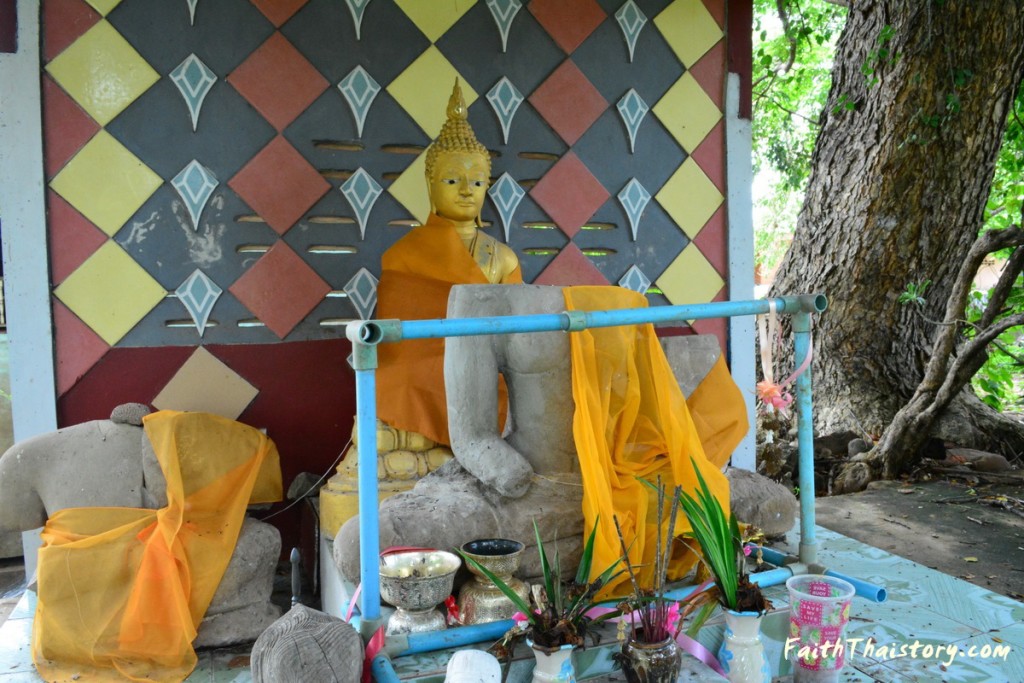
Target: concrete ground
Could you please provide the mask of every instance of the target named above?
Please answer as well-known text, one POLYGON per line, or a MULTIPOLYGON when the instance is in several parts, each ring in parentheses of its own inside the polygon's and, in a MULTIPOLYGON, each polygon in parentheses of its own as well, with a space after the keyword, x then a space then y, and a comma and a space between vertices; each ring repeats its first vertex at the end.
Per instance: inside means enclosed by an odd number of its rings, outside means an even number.
POLYGON ((1024 600, 1024 500, 1024 472, 1020 472, 1021 482, 972 486, 963 482, 935 480, 906 485, 888 481, 860 493, 820 498, 816 502, 816 523, 846 536, 1017 600, 1024 600))

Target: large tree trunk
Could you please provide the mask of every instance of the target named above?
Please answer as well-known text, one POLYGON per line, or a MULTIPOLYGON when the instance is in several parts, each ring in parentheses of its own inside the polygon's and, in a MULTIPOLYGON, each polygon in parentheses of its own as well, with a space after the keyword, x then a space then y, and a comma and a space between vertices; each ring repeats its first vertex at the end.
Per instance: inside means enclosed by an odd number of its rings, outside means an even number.
MULTIPOLYGON (((919 385, 931 350, 936 320, 941 320, 956 275, 980 229, 994 167, 1009 110, 1024 73, 1024 0, 854 0, 837 50, 832 85, 812 161, 812 173, 793 244, 776 277, 773 293, 824 292, 831 306, 816 324, 814 379, 816 430, 819 434, 849 430, 879 435, 919 385), (907 284, 930 280, 924 307, 900 305, 896 300, 907 284)), ((1006 436, 978 429, 981 420, 990 431, 994 422, 976 413, 980 402, 956 402, 936 426, 936 434, 987 449, 1006 436), (955 434, 941 421, 959 415, 955 434)))

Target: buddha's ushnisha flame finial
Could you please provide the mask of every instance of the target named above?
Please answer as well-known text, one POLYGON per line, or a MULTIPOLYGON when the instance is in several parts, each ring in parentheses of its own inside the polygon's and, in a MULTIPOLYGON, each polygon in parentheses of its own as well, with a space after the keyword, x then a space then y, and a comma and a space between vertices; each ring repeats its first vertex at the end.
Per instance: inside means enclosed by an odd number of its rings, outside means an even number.
POLYGON ((437 139, 428 147, 425 163, 427 180, 432 178, 438 156, 443 153, 459 152, 474 153, 480 154, 486 161, 489 173, 490 169, 490 155, 486 147, 478 141, 473 130, 468 121, 468 112, 457 77, 447 108, 447 119, 443 125, 437 139))

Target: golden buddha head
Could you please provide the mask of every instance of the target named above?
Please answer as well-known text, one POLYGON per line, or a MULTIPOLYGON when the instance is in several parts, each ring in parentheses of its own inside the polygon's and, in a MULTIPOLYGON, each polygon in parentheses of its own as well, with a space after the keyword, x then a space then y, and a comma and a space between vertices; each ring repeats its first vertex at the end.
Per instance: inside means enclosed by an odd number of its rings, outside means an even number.
POLYGON ((480 226, 480 214, 490 180, 490 153, 477 139, 468 121, 468 112, 457 79, 447 109, 447 118, 436 140, 428 147, 425 161, 427 182, 432 212, 457 223, 474 222, 480 226))

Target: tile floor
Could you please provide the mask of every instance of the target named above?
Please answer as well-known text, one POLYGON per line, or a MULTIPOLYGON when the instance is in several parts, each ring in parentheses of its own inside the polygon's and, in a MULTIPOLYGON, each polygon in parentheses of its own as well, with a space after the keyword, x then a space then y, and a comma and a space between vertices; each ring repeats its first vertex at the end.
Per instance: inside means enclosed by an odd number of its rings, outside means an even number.
MULTIPOLYGON (((839 679, 844 682, 879 681, 886 683, 1024 683, 1024 604, 819 527, 820 560, 831 568, 888 588, 888 602, 877 604, 855 597, 847 638, 875 639, 874 650, 867 653, 862 642, 839 679), (956 655, 926 656, 927 646, 954 646, 956 655), (899 647, 921 643, 916 657, 909 653, 899 656, 899 647), (997 655, 983 656, 999 645, 1005 649, 997 655)), ((41 682, 32 669, 29 643, 34 605, 32 593, 26 593, 0 630, 0 683, 41 682)), ((245 650, 200 652, 199 665, 187 681, 206 683, 246 683, 251 680, 245 650)), ((773 586, 766 591, 778 610, 767 616, 762 627, 766 649, 781 682, 789 679, 789 667, 782 656, 788 616, 785 586, 773 586)), ((399 659, 395 663, 400 677, 432 682, 443 680, 446 652, 399 659)), ((704 665, 688 657, 680 681, 718 681, 723 680, 704 665)), ((723 625, 715 618, 702 631, 698 640, 713 650, 719 646, 723 625)), ((598 648, 587 657, 582 676, 607 661, 608 648, 598 648)), ((528 680, 528 661, 513 667, 508 681, 528 680)), ((622 680, 621 674, 602 675, 595 680, 622 680)))

